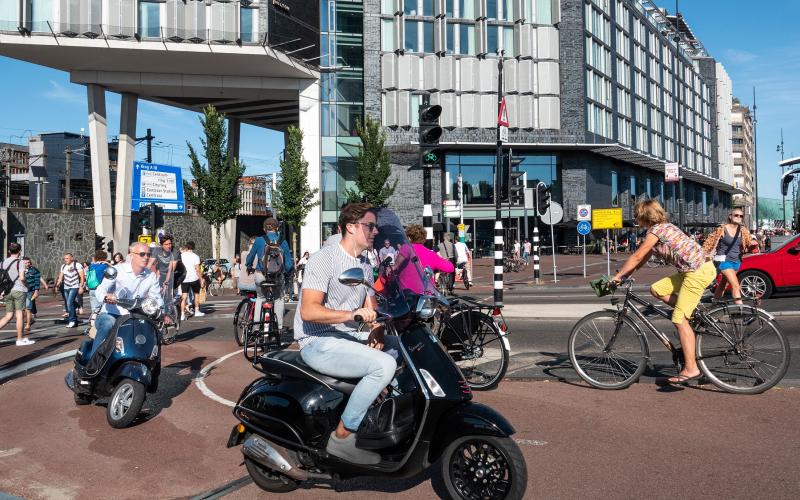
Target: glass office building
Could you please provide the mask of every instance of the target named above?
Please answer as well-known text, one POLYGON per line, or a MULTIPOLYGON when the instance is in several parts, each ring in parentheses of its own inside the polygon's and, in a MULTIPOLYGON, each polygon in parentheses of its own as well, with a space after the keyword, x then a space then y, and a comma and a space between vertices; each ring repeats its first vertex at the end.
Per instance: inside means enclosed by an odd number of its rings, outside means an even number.
MULTIPOLYGON (((559 243, 574 241, 576 205, 588 203, 597 208, 621 207, 625 219, 632 219, 632 204, 645 197, 659 198, 672 213, 678 214, 680 193, 675 185, 664 183, 664 164, 679 162, 684 180, 684 220, 687 226, 711 225, 720 219, 734 190, 730 168, 715 130, 729 111, 718 109, 725 92, 730 100, 730 80, 692 33, 682 16, 671 16, 651 0, 364 0, 364 51, 365 113, 381 120, 388 136, 387 144, 399 147, 417 142, 417 109, 425 95, 444 108, 440 121, 445 130, 440 143, 445 152, 441 178, 434 181, 433 199, 435 231, 446 231, 459 221, 458 213, 448 208, 456 193, 457 175, 461 174, 464 187, 464 222, 479 254, 489 253, 493 236, 495 155, 497 113, 498 57, 503 57, 503 87, 510 125, 508 147, 514 153, 531 189, 540 181, 553 186, 553 199, 563 205, 566 219, 557 229, 559 243), (716 64, 710 72, 703 69, 702 60, 716 64)), ((422 180, 415 155, 410 151, 393 154, 393 167, 400 184, 390 203, 407 222, 422 220, 422 180)), ((533 214, 521 204, 503 208, 510 217, 509 239, 524 239, 533 228, 533 214)))

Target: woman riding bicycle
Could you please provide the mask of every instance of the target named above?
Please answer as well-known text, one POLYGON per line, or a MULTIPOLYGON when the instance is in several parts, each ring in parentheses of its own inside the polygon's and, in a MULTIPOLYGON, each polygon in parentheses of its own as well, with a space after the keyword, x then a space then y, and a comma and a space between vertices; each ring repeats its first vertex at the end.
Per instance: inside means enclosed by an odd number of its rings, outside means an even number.
POLYGON ((735 304, 742 304, 741 289, 737 275, 743 255, 758 249, 758 242, 752 238, 748 230, 743 224, 744 213, 742 207, 734 207, 728 215, 728 222, 720 225, 706 240, 703 246, 703 250, 710 255, 714 255, 714 259, 722 276, 714 292, 714 300, 720 300, 729 282, 732 296, 735 304))
POLYGON ((652 295, 673 307, 672 321, 678 333, 683 351, 684 363, 682 371, 676 376, 668 379, 669 383, 685 383, 699 378, 701 374, 696 362, 695 347, 695 335, 689 321, 705 289, 715 279, 716 271, 714 265, 699 244, 674 225, 667 221, 667 214, 658 201, 652 199, 638 202, 634 208, 634 216, 638 225, 647 230, 646 237, 635 253, 631 255, 615 276, 610 280, 617 285, 645 263, 653 252, 667 263, 675 266, 679 272, 656 282, 651 287, 650 291, 652 295))

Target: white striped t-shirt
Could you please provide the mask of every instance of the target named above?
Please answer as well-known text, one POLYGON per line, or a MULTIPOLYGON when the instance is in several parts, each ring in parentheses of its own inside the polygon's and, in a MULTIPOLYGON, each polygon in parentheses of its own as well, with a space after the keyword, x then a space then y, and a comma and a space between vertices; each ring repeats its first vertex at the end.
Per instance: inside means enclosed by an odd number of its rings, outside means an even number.
POLYGON ((80 281, 79 272, 83 270, 83 266, 75 260, 71 264, 67 265, 66 264, 62 265, 61 271, 63 276, 64 289, 80 288, 80 281))
POLYGON ((358 331, 359 323, 351 321, 337 324, 325 324, 302 321, 300 313, 302 302, 302 291, 308 289, 321 291, 326 294, 323 303, 326 308, 342 311, 353 311, 363 306, 368 294, 373 295, 372 291, 364 286, 351 287, 339 283, 338 278, 342 272, 355 267, 362 267, 367 281, 372 284, 372 269, 367 259, 362 255, 357 258, 350 256, 339 243, 324 246, 321 250, 311 255, 305 268, 302 286, 294 320, 294 337, 302 349, 316 338, 338 333, 353 335, 358 331))

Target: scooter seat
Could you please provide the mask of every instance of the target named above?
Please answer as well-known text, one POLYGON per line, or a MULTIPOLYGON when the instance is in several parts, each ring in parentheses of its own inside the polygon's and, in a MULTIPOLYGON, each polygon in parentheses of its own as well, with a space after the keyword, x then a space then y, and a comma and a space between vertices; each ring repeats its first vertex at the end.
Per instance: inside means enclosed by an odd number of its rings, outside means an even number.
POLYGON ((314 370, 305 363, 300 355, 300 351, 289 350, 268 352, 259 358, 259 362, 263 371, 268 373, 293 377, 300 378, 320 383, 328 387, 348 395, 352 393, 360 379, 338 379, 320 373, 314 370))

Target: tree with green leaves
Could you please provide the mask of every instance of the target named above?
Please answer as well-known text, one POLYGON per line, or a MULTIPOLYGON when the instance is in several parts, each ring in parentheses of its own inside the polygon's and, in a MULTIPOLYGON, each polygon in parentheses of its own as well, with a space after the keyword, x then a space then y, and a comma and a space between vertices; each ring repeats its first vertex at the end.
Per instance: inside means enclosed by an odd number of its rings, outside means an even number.
POLYGON ((357 158, 357 175, 355 189, 348 188, 345 193, 348 202, 356 202, 365 201, 380 207, 385 206, 388 199, 394 192, 397 185, 397 179, 391 186, 388 181, 391 174, 390 155, 385 146, 386 134, 381 128, 379 122, 368 115, 365 122, 357 121, 357 134, 361 141, 357 158))
MULTIPOLYGON (((276 185, 277 190, 273 204, 282 220, 297 230, 302 226, 307 216, 314 207, 320 204, 320 200, 316 199, 319 189, 308 186, 308 163, 303 157, 303 132, 295 126, 289 126, 287 133, 287 138, 283 158, 280 162, 280 178, 276 185)), ((295 230, 292 242, 292 252, 297 256, 297 233, 295 230)))
POLYGON ((219 113, 213 105, 203 109, 203 114, 199 119, 204 131, 205 137, 200 139, 202 150, 206 163, 202 164, 194 147, 187 141, 192 176, 196 184, 196 188, 184 179, 184 191, 190 203, 214 229, 216 236, 216 256, 220 257, 220 240, 221 226, 229 220, 235 218, 241 202, 237 192, 239 181, 245 170, 245 166, 236 158, 230 158, 227 143, 227 133, 224 114, 219 113))

